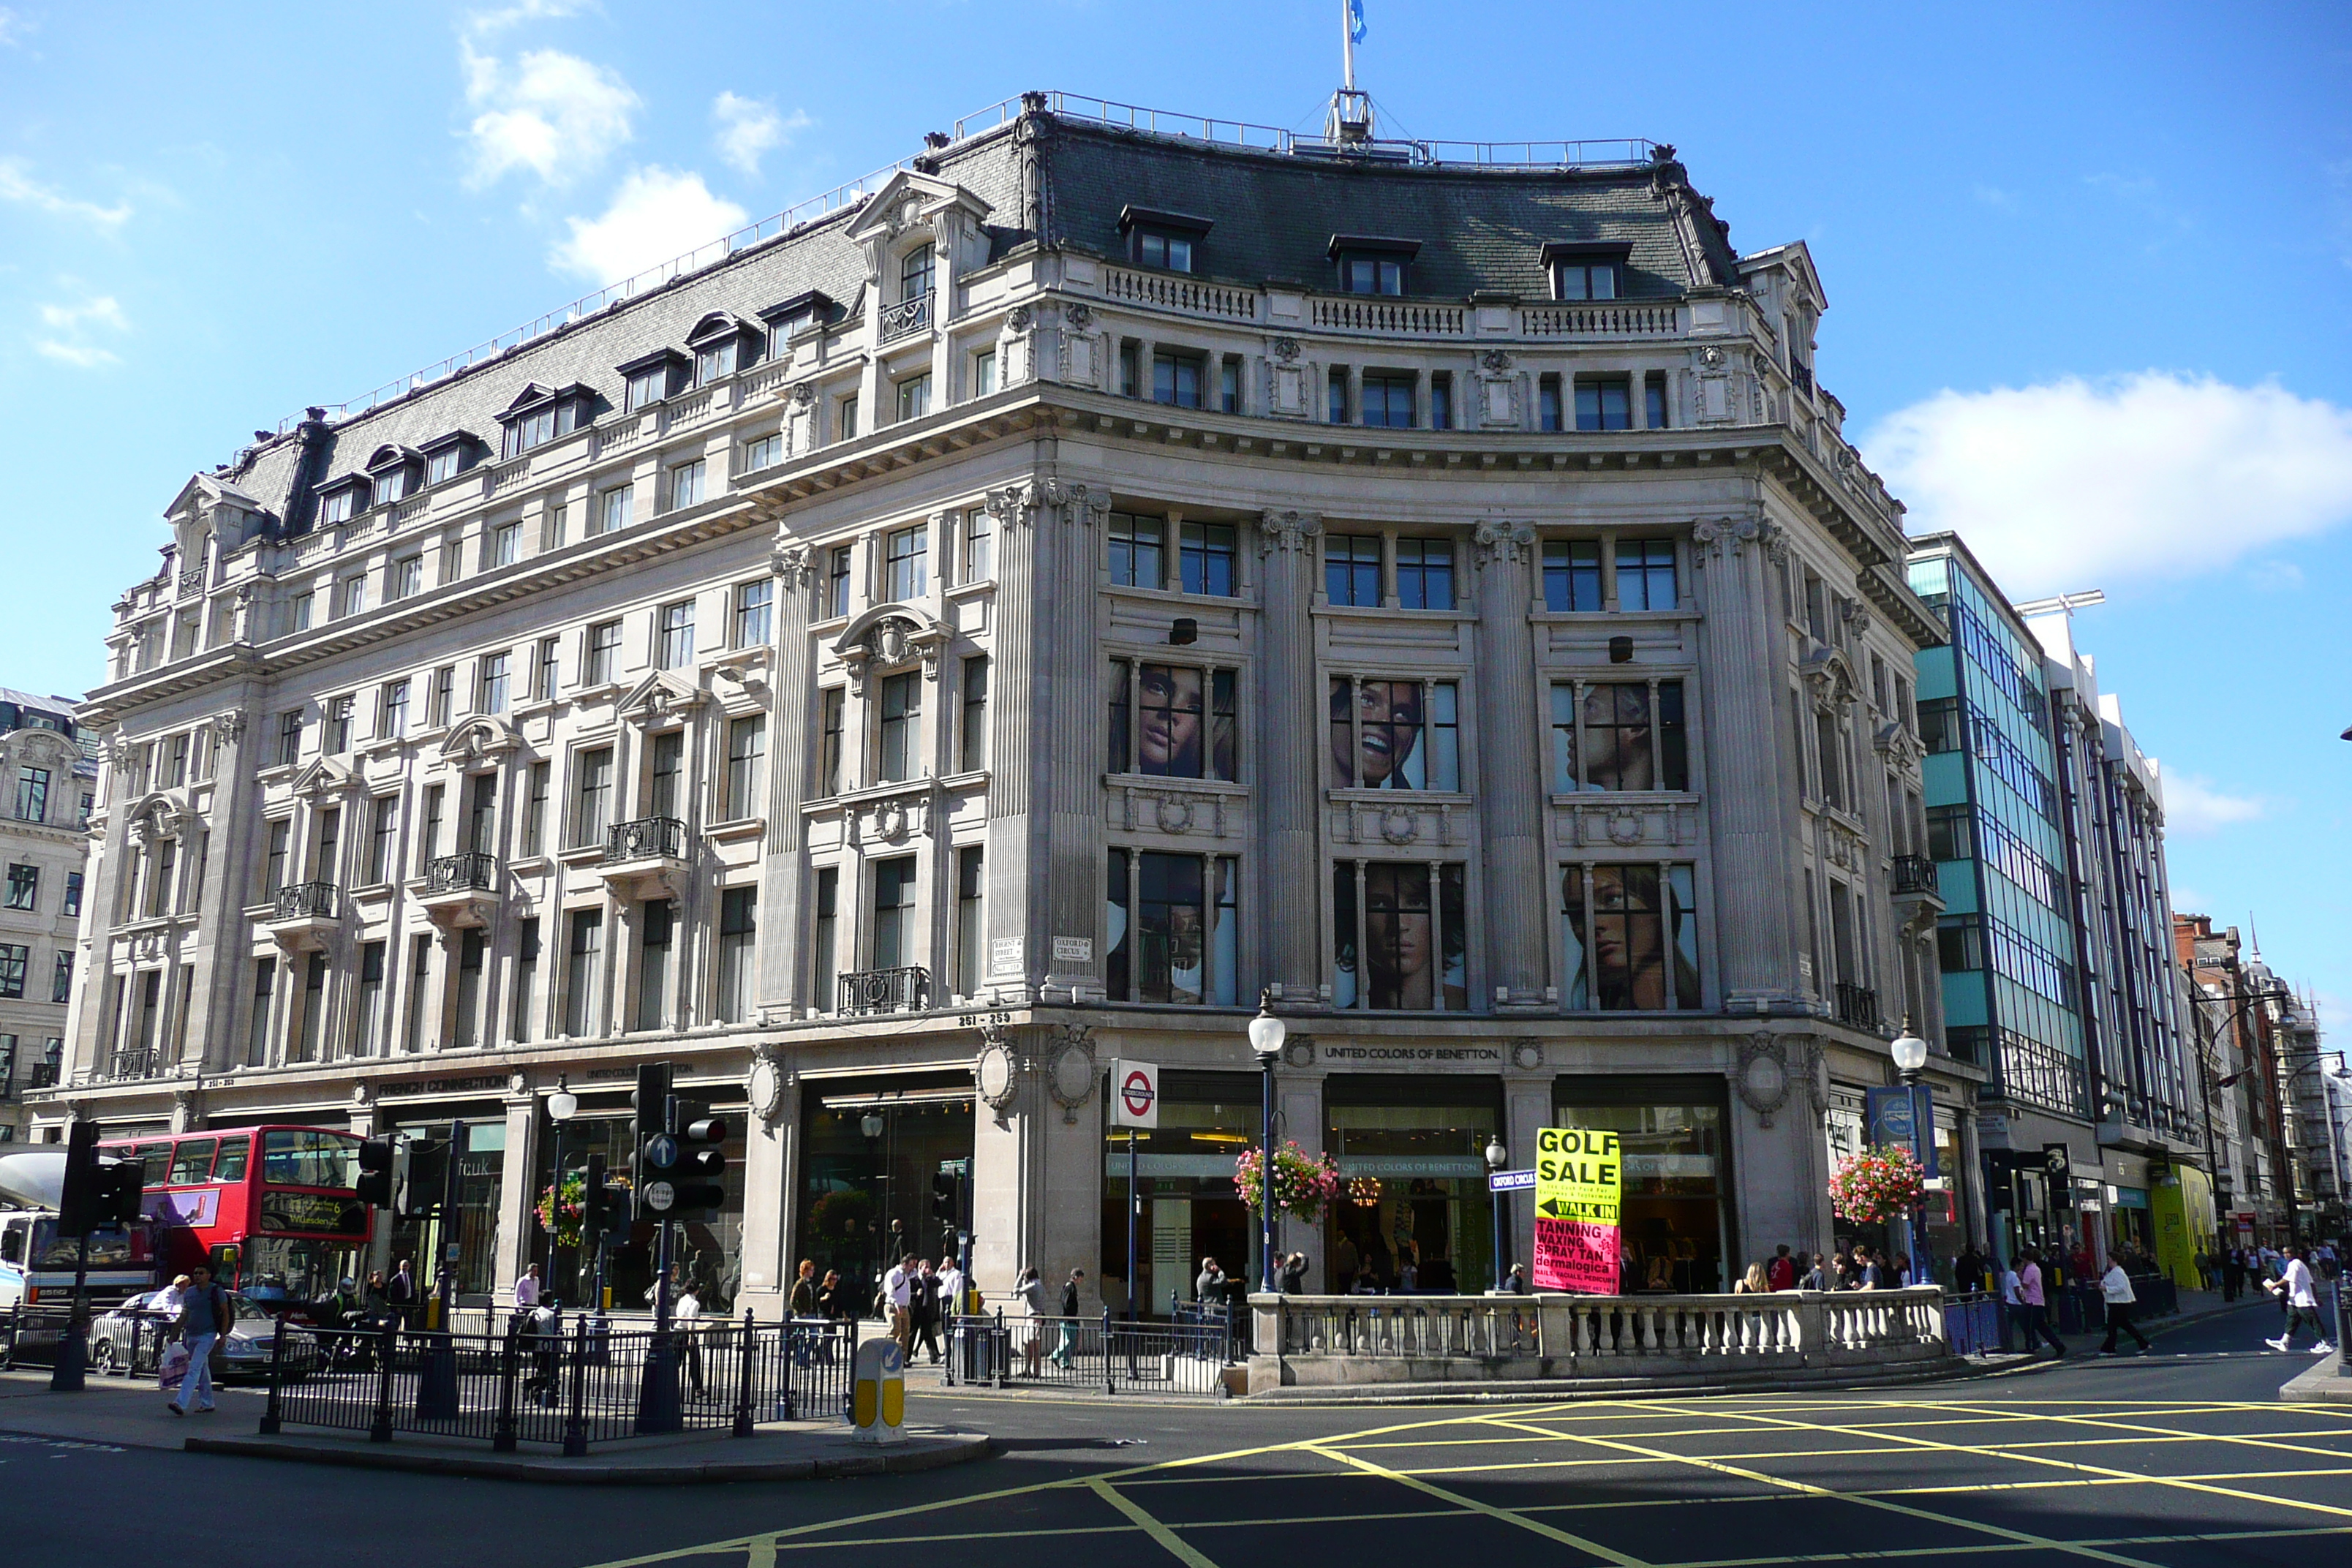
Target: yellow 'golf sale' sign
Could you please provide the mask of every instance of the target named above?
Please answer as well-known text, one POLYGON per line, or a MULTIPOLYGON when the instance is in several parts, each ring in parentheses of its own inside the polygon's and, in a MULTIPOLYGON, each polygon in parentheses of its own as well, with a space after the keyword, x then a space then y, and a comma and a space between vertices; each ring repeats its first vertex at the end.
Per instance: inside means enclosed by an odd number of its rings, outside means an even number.
POLYGON ((1536 1169, 1533 1283, 1538 1290, 1569 1290, 1614 1295, 1620 1289, 1622 1170, 1619 1134, 1612 1131, 1570 1128, 1539 1129, 1536 1169))

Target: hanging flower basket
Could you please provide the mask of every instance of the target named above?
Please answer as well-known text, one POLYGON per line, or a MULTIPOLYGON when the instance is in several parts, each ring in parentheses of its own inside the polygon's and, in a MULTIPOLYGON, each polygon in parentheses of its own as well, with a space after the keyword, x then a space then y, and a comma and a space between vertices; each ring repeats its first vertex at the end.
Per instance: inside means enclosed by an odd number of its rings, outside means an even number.
POLYGON ((1898 1145, 1874 1145, 1840 1160, 1829 1184, 1829 1193, 1836 1214, 1857 1224, 1877 1223, 1916 1207, 1925 1194, 1923 1169, 1910 1149, 1898 1145))
POLYGON ((534 1208, 541 1228, 551 1234, 558 1247, 575 1248, 581 1244, 585 1190, 585 1172, 572 1172, 562 1178, 560 1196, 553 1187, 542 1189, 534 1208))
POLYGON ((1348 1184, 1348 1194, 1351 1203, 1360 1207, 1376 1207, 1381 1194, 1381 1184, 1377 1177, 1360 1175, 1349 1180, 1348 1184))
MULTIPOLYGON (((1309 1155, 1294 1142, 1286 1142, 1274 1152, 1273 1198, 1275 1212, 1306 1221, 1318 1220, 1341 1190, 1343 1180, 1328 1155, 1309 1155)), ((1255 1213, 1264 1213, 1261 1151, 1250 1148, 1236 1157, 1235 1183, 1246 1205, 1255 1213)))

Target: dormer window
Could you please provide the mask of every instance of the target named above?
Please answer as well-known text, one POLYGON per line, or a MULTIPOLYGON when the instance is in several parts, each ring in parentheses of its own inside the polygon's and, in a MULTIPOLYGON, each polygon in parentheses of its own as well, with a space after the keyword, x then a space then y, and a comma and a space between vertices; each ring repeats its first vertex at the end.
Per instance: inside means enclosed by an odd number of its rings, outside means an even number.
POLYGON ((1565 301, 1611 300, 1623 296, 1623 274, 1630 247, 1621 244, 1553 242, 1544 247, 1543 257, 1550 273, 1554 299, 1565 301))
POLYGON ((702 318, 687 338, 687 345, 695 354, 693 365, 696 386, 709 386, 734 374, 750 363, 745 342, 758 330, 740 317, 727 311, 714 311, 702 318))
POLYGON ((933 292, 936 274, 936 254, 933 246, 924 242, 911 250, 900 260, 899 300, 904 301, 929 297, 933 292))
POLYGON ((367 464, 373 504, 380 506, 394 503, 415 493, 424 464, 420 454, 412 448, 396 445, 387 445, 378 448, 370 458, 367 464))
POLYGON ((425 482, 427 487, 436 486, 457 477, 466 465, 466 459, 474 441, 470 436, 458 431, 424 447, 425 460, 425 482))
POLYGON ((805 290, 757 312, 758 318, 769 327, 772 345, 782 345, 794 334, 812 326, 822 326, 831 319, 835 305, 831 298, 819 290, 805 290))
POLYGON ((577 384, 554 391, 534 383, 514 400, 501 418, 505 430, 502 457, 509 459, 569 435, 589 424, 593 394, 577 384))
POLYGON ((1174 213, 1161 212, 1129 206, 1120 213, 1120 230, 1128 238, 1130 257, 1138 265, 1187 273, 1195 271, 1196 249, 1212 226, 1209 220, 1174 213))
POLYGON ((634 412, 670 396, 679 369, 686 364, 686 356, 674 349, 665 348, 614 366, 625 380, 625 412, 634 412))
POLYGON ((334 489, 322 493, 320 499, 317 522, 321 527, 336 525, 349 521, 359 509, 359 499, 364 492, 365 481, 355 479, 341 482, 334 489))
POLYGON ((1333 236, 1328 251, 1337 265, 1340 289, 1348 293, 1372 295, 1402 295, 1407 291, 1409 267, 1420 248, 1417 241, 1368 237, 1333 236))

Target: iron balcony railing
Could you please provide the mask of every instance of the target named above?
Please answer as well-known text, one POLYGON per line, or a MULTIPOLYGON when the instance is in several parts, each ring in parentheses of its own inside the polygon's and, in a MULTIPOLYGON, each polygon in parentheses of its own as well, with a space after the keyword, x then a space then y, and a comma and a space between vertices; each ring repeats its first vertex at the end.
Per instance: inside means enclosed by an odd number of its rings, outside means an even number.
POLYGON ((879 340, 886 342, 929 327, 931 321, 931 295, 926 293, 882 309, 878 320, 879 340))
POLYGON ((275 895, 273 918, 280 921, 307 918, 335 919, 337 914, 338 887, 331 882, 314 880, 279 888, 275 895))
POLYGON ((141 1079, 154 1077, 157 1066, 157 1053, 153 1047, 121 1047, 113 1051, 109 1058, 107 1077, 113 1080, 141 1079))
POLYGON ((61 1069, 60 1064, 53 1061, 43 1061, 32 1065, 29 1077, 25 1087, 29 1089, 38 1089, 57 1087, 59 1081, 61 1069))
POLYGON ((1896 856, 1893 867, 1893 891, 1898 895, 1938 892, 1937 863, 1928 858, 1917 856, 1896 856))
POLYGON ((425 891, 427 895, 475 889, 489 889, 494 886, 497 866, 495 857, 484 852, 469 852, 434 858, 427 865, 425 891))
POLYGON ((1842 983, 1835 986, 1835 1008, 1839 1022, 1860 1028, 1875 1029, 1881 1025, 1878 1000, 1874 989, 1842 983))
POLYGON ((685 823, 673 817, 655 816, 614 824, 607 831, 606 865, 657 858, 684 859, 685 823))
POLYGON ((929 972, 922 966, 903 966, 847 973, 838 976, 837 1011, 843 1015, 853 1016, 919 1011, 929 1006, 929 972))

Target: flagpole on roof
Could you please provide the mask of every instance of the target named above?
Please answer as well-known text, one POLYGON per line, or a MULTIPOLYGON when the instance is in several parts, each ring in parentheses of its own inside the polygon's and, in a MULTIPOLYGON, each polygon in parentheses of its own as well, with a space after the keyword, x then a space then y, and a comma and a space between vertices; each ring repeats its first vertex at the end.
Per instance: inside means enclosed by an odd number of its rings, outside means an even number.
POLYGON ((1353 53, 1354 42, 1354 8, 1349 0, 1340 0, 1343 48, 1343 84, 1345 90, 1352 92, 1356 87, 1353 53))

